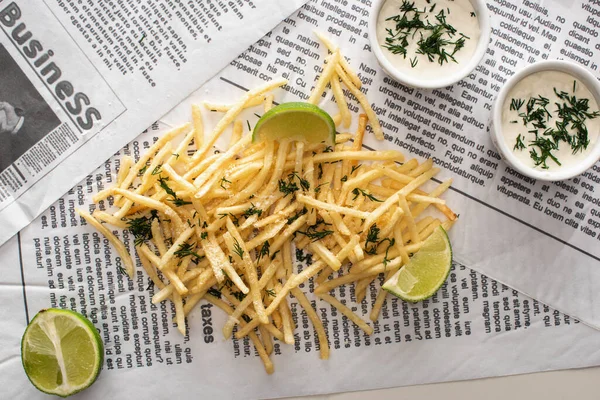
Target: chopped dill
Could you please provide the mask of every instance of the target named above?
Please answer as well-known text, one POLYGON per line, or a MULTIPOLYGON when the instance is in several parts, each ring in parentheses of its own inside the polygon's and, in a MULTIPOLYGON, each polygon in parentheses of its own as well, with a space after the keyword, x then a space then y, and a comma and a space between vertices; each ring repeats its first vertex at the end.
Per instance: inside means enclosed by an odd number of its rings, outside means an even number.
POLYGON ((174 190, 169 187, 167 183, 169 179, 169 177, 165 178, 161 176, 160 175, 158 179, 160 187, 169 195, 173 198, 168 201, 172 201, 174 205, 178 207, 184 205, 188 204, 192 204, 191 202, 187 201, 185 201, 177 196, 174 190))
POLYGON ((251 202, 251 207, 244 211, 243 216, 247 218, 251 216, 252 215, 256 215, 260 218, 262 214, 263 210, 256 208, 254 204, 252 203, 251 202))
POLYGON ((284 194, 284 198, 285 197, 290 194, 292 194, 300 189, 295 181, 295 177, 299 183, 302 190, 306 191, 310 189, 310 183, 305 179, 301 177, 295 172, 294 173, 289 174, 286 182, 283 178, 278 181, 279 191, 284 194))
POLYGON ((371 194, 364 190, 359 188, 356 188, 352 190, 353 195, 354 193, 354 198, 353 196, 352 200, 356 200, 357 197, 362 194, 364 196, 370 200, 376 202, 383 202, 383 201, 378 199, 371 194))
MULTIPOLYGON (((386 19, 394 23, 394 28, 386 28, 387 35, 382 46, 393 54, 398 54, 406 58, 410 45, 410 40, 416 40, 416 54, 425 55, 430 62, 437 62, 441 65, 451 62, 457 62, 454 55, 464 47, 466 40, 471 38, 461 33, 446 21, 446 16, 451 13, 449 9, 441 10, 431 18, 427 14, 433 15, 436 6, 435 2, 428 8, 420 10, 415 6, 415 2, 404 0, 399 9, 400 13, 386 19)), ((417 67, 418 61, 416 57, 409 59, 412 68, 417 67)))
POLYGON ((158 220, 158 213, 156 210, 152 210, 149 216, 144 216, 137 218, 131 219, 127 221, 129 231, 134 235, 134 244, 137 246, 141 245, 144 241, 152 239, 152 233, 151 228, 152 220, 158 220))
POLYGON ((161 173, 162 169, 162 164, 160 164, 156 166, 153 170, 151 174, 152 175, 157 175, 161 173))
POLYGON ((184 243, 180 245, 179 246, 179 250, 175 251, 174 255, 179 258, 183 258, 188 256, 192 256, 193 257, 192 261, 197 264, 198 264, 200 260, 204 258, 204 256, 201 256, 194 251, 196 247, 195 243, 190 244, 188 243, 184 243))
POLYGON ((525 135, 518 134, 513 150, 523 151, 529 146, 529 154, 535 165, 545 169, 549 168, 548 161, 553 160, 558 166, 562 165, 553 152, 558 150, 562 142, 570 147, 573 154, 584 151, 589 145, 590 141, 586 121, 600 116, 600 111, 590 111, 588 98, 577 98, 574 93, 577 88, 577 83, 574 79, 571 94, 564 91, 558 91, 555 87, 553 90, 559 101, 554 103, 556 107, 556 120, 553 127, 549 121, 554 117, 548 110, 551 101, 544 96, 530 97, 527 101, 520 99, 511 99, 510 111, 519 111, 525 103, 525 110, 518 113, 525 127, 530 128, 527 132, 534 135, 535 139, 530 141, 528 145, 524 144, 525 135))
MULTIPOLYGON (((240 291, 234 291, 236 292, 231 292, 232 296, 236 298, 237 300, 241 302, 246 296, 247 295, 240 291)), ((248 317, 245 315, 244 315, 244 316, 248 317)))
POLYGON ((265 241, 261 247, 258 253, 256 261, 258 263, 261 259, 262 257, 267 256, 267 258, 270 254, 270 245, 268 241, 265 241))
POLYGON ((513 111, 513 110, 517 111, 522 107, 525 102, 523 99, 517 99, 513 98, 512 100, 511 98, 511 103, 509 109, 509 110, 513 111))
POLYGON ((276 258, 277 254, 282 250, 278 250, 272 254, 270 258, 271 262, 272 261, 276 258))
POLYGON ((377 224, 373 224, 369 229, 366 239, 365 244, 365 253, 372 255, 376 254, 377 247, 379 246, 379 236, 380 230, 377 226, 377 224), (369 244, 372 246, 369 248, 369 244))
POLYGON ((231 184, 232 182, 228 180, 224 177, 223 176, 220 182, 220 187, 226 190, 228 189, 224 186, 224 182, 225 183, 231 184))
POLYGON ((244 251, 239 243, 237 239, 234 238, 233 250, 234 252, 240 259, 243 258, 244 251))
POLYGON ((317 225, 312 225, 314 226, 309 226, 307 230, 305 231, 297 231, 297 233, 301 234, 306 236, 313 241, 317 241, 322 239, 329 235, 335 233, 331 230, 327 230, 317 231, 317 225))
POLYGON ((526 148, 525 144, 524 144, 522 139, 525 138, 520 134, 519 134, 516 139, 516 142, 513 148, 513 150, 521 150, 526 148))
POLYGON ((293 216, 287 219, 287 224, 289 225, 296 221, 300 216, 305 215, 308 211, 308 210, 305 206, 303 209, 299 211, 293 216))

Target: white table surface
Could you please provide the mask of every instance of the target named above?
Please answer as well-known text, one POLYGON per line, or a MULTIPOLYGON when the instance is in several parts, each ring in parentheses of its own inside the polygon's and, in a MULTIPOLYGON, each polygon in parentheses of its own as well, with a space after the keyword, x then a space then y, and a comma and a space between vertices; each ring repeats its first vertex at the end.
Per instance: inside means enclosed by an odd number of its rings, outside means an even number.
POLYGON ((293 398, 297 400, 357 400, 361 399, 392 400, 427 400, 431 399, 448 400, 468 400, 472 399, 491 400, 518 400, 522 399, 535 400, 600 400, 600 367, 544 372, 504 377, 499 377, 465 381, 403 387, 371 391, 344 393, 328 395, 293 398))

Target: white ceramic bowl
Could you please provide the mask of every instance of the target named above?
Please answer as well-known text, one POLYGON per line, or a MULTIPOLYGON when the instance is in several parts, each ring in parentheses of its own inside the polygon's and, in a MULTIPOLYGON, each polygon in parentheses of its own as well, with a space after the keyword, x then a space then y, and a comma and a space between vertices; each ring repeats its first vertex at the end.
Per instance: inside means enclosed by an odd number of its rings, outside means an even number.
POLYGON ((534 63, 516 72, 503 86, 497 96, 492 111, 492 119, 490 129, 491 138, 503 159, 516 170, 522 174, 538 180, 553 181, 566 180, 581 174, 594 165, 600 158, 600 139, 596 143, 588 155, 578 164, 572 166, 559 168, 555 170, 542 170, 533 168, 520 161, 514 154, 504 138, 502 130, 502 108, 507 95, 516 84, 528 75, 542 71, 560 71, 572 75, 581 81, 590 91, 599 105, 600 103, 600 82, 584 67, 569 61, 548 60, 534 63))
POLYGON ((469 75, 477 66, 485 54, 487 48, 489 43, 491 30, 489 12, 485 0, 470 0, 478 19, 480 30, 480 37, 475 51, 469 62, 465 64, 453 74, 441 76, 437 79, 429 79, 425 80, 402 72, 395 68, 391 62, 386 58, 381 47, 378 42, 376 30, 377 21, 381 8, 386 0, 374 0, 370 15, 368 31, 372 51, 375 55, 380 65, 386 73, 401 83, 408 86, 427 89, 435 89, 450 86, 469 75))

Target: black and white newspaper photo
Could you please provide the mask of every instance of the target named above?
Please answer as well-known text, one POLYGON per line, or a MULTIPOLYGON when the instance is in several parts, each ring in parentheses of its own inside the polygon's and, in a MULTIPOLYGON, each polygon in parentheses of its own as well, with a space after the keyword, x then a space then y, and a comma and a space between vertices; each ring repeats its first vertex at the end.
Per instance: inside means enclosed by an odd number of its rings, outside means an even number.
POLYGON ((48 134, 60 125, 60 121, 49 104, 45 101, 32 83, 20 69, 16 62, 2 45, 0 45, 0 87, 2 87, 2 99, 0 103, 0 140, 2 144, 0 148, 0 171, 5 169, 16 161, 26 152, 48 134))

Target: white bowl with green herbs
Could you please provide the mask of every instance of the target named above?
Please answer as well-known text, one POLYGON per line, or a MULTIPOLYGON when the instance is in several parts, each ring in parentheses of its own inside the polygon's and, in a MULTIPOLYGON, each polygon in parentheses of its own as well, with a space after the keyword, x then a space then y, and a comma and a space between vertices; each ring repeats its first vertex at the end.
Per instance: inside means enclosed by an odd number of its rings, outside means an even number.
POLYGON ((404 85, 419 88, 431 89, 449 86, 468 76, 477 66, 485 54, 490 38, 490 21, 488 9, 484 0, 375 0, 371 11, 369 25, 369 36, 372 50, 381 66, 387 74, 404 85))
POLYGON ((594 165, 600 158, 600 83, 586 68, 569 61, 552 60, 537 62, 518 71, 507 81, 500 91, 495 101, 492 112, 491 137, 503 159, 519 172, 532 178, 547 181, 566 180, 581 174, 594 165))

